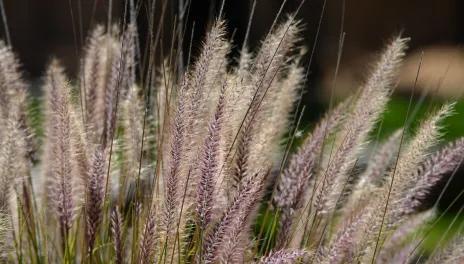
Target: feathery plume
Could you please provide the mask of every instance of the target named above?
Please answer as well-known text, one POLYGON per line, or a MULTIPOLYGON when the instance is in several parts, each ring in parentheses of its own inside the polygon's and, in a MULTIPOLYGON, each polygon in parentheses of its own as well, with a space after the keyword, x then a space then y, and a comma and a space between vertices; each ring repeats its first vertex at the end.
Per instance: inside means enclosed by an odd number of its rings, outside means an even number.
POLYGON ((94 244, 98 229, 102 219, 102 213, 105 188, 106 165, 105 158, 104 150, 99 147, 97 147, 91 161, 91 168, 89 174, 87 189, 87 195, 85 211, 86 209, 86 229, 88 253, 91 254, 94 247, 94 244))
POLYGON ((254 115, 255 111, 253 111, 247 116, 244 122, 242 130, 240 132, 237 144, 236 151, 236 155, 234 167, 233 178, 233 187, 238 186, 244 177, 250 173, 248 169, 251 144, 253 137, 253 126, 256 124, 252 121, 250 117, 254 115))
POLYGON ((342 129, 343 132, 340 138, 341 142, 336 148, 334 156, 329 162, 328 168, 323 177, 321 185, 316 196, 315 205, 319 212, 331 212, 335 207, 343 190, 345 184, 349 178, 349 172, 354 165, 357 156, 366 140, 366 138, 379 118, 385 107, 393 84, 395 75, 402 60, 406 46, 407 39, 397 37, 389 44, 377 63, 373 71, 364 86, 347 120, 342 129))
MULTIPOLYGON (((196 193, 199 173, 195 173, 196 168, 192 168, 191 164, 198 163, 199 156, 198 153, 202 151, 201 147, 208 133, 208 123, 210 118, 214 113, 223 87, 225 82, 224 77, 227 71, 228 61, 226 57, 230 50, 230 42, 226 40, 225 21, 218 18, 214 23, 206 36, 202 46, 202 51, 191 69, 185 76, 184 81, 185 91, 184 95, 178 94, 188 98, 185 102, 185 129, 190 132, 185 134, 185 157, 182 164, 187 170, 192 172, 190 182, 195 183, 187 185, 186 202, 184 207, 195 210, 196 193)), ((185 217, 181 216, 184 224, 185 217)))
MULTIPOLYGON (((246 250, 250 243, 249 238, 245 237, 248 230, 244 230, 236 228, 232 228, 232 230, 229 234, 227 239, 224 241, 224 245, 223 249, 218 258, 220 261, 220 263, 237 263, 244 262, 245 258, 246 250)), ((244 223, 246 222, 241 222, 244 223)))
POLYGON ((366 195, 381 185, 385 182, 385 177, 388 172, 389 167, 391 166, 399 150, 399 146, 401 139, 402 131, 398 130, 387 139, 379 148, 368 161, 366 170, 362 173, 351 194, 347 203, 343 208, 346 214, 350 214, 360 200, 364 199, 368 199, 369 195, 366 195))
MULTIPOLYGON (((0 41, 0 117, 1 115, 0 124, 3 128, 8 126, 7 122, 14 116, 16 122, 18 122, 21 132, 26 141, 25 144, 26 152, 28 157, 32 158, 36 149, 32 135, 29 126, 26 114, 27 102, 27 86, 22 77, 20 69, 20 64, 16 56, 13 52, 11 47, 7 46, 3 41, 0 41)), ((0 136, 5 137, 3 129, 0 129, 0 136)))
POLYGON ((107 75, 108 76, 101 96, 102 96, 103 103, 99 106, 97 103, 96 107, 100 107, 103 114, 103 125, 101 135, 101 143, 105 148, 113 138, 113 135, 115 131, 117 106, 122 83, 121 82, 121 68, 125 66, 122 63, 122 57, 120 44, 114 39, 110 38, 107 45, 108 47, 107 53, 111 56, 110 59, 109 69, 107 75))
POLYGON ((389 137, 379 148, 368 162, 368 165, 365 172, 361 176, 356 188, 360 190, 364 188, 365 186, 370 184, 379 185, 384 181, 384 177, 386 172, 391 164, 399 149, 399 145, 402 133, 402 130, 398 130, 389 137))
POLYGON ((71 123, 72 130, 71 131, 71 138, 73 158, 72 160, 73 164, 73 174, 77 176, 81 181, 85 189, 87 186, 90 163, 89 159, 90 153, 89 149, 92 149, 87 139, 87 131, 86 133, 81 113, 82 115, 82 111, 75 110, 70 111, 71 123))
POLYGON ((119 264, 125 263, 124 262, 124 247, 122 239, 122 218, 120 213, 118 207, 114 207, 111 212, 111 232, 113 237, 115 256, 114 263, 119 264))
POLYGON ((308 255, 308 253, 302 250, 294 250, 290 251, 282 250, 277 250, 279 251, 272 252, 267 256, 262 258, 258 263, 261 264, 285 264, 298 263, 298 259, 299 260, 308 255))
POLYGON ((397 248, 393 253, 392 251, 392 255, 388 257, 388 261, 387 262, 377 261, 376 263, 408 263, 411 257, 411 253, 414 251, 416 246, 419 242, 420 241, 413 240, 412 241, 408 243, 398 247, 397 248))
POLYGON ((175 223, 175 215, 179 206, 179 187, 181 168, 181 164, 182 158, 186 155, 184 154, 185 130, 185 97, 182 96, 178 98, 177 107, 171 126, 170 138, 170 144, 168 165, 166 168, 164 183, 165 182, 164 204, 162 225, 168 235, 170 234, 172 225, 175 223))
POLYGON ((8 236, 9 230, 10 232, 11 227, 9 219, 10 215, 7 214, 4 210, 0 209, 0 261, 7 263, 7 255, 9 252, 10 247, 9 243, 7 243, 8 236))
POLYGON ((260 193, 263 186, 263 175, 255 174, 256 175, 246 177, 238 188, 237 194, 231 202, 219 221, 215 225, 212 229, 203 246, 203 250, 201 253, 203 263, 213 263, 219 259, 220 255, 224 248, 224 242, 230 239, 231 233, 236 232, 242 227, 256 205, 260 198, 260 193))
MULTIPOLYGON (((392 180, 393 182, 390 197, 390 203, 387 215, 387 227, 394 223, 399 224, 397 217, 401 216, 399 211, 401 207, 404 197, 410 193, 410 189, 414 187, 419 179, 420 174, 415 173, 418 167, 426 158, 431 147, 435 145, 440 135, 440 128, 439 123, 450 114, 454 104, 445 104, 442 108, 422 123, 413 139, 408 144, 404 150, 401 150, 399 158, 395 168, 388 176, 384 185, 385 190, 379 194, 384 196, 386 200, 392 180)), ((381 201, 380 207, 384 207, 384 201, 381 201)))
POLYGON ((152 209, 149 213, 141 235, 140 244, 139 259, 139 263, 142 264, 147 263, 151 263, 155 252, 155 245, 157 240, 156 231, 156 215, 154 210, 152 209))
POLYGON ((45 88, 47 105, 48 110, 47 115, 48 118, 46 128, 48 149, 46 155, 46 159, 49 169, 46 173, 49 175, 50 183, 50 198, 59 221, 62 238, 66 238, 71 227, 74 215, 75 207, 75 202, 73 198, 73 189, 72 168, 71 159, 72 155, 71 150, 72 146, 71 139, 71 124, 69 94, 69 88, 67 84, 62 70, 57 61, 52 61, 47 73, 45 88))
MULTIPOLYGON (((230 45, 225 39, 225 22, 222 20, 217 20, 213 25, 211 29, 207 35, 203 45, 202 51, 192 69, 185 77, 184 81, 185 89, 185 96, 189 97, 185 104, 186 126, 190 132, 186 143, 190 144, 198 143, 202 139, 205 132, 206 122, 212 111, 211 106, 215 106, 215 101, 211 98, 217 98, 218 90, 214 89, 221 78, 217 77, 225 70, 227 63, 225 56, 229 53, 230 45)), ((188 148, 195 152, 197 150, 190 147, 188 148)), ((194 156, 189 158, 194 160, 194 156)))
MULTIPOLYGON (((123 60, 131 60, 122 57, 121 48, 121 44, 116 38, 114 34, 105 33, 103 26, 97 26, 92 33, 88 40, 82 67, 81 91, 84 91, 85 97, 86 121, 89 134, 93 143, 100 143, 105 147, 112 138, 115 124, 116 108, 119 90, 121 89, 122 72, 123 64, 123 60)), ((127 77, 129 73, 126 73, 127 77)))
POLYGON ((17 118, 20 113, 19 106, 13 102, 10 107, 7 119, 3 120, 5 130, 1 139, 0 137, 0 242, 0 262, 2 262, 4 250, 8 252, 12 245, 4 242, 9 241, 7 230, 12 230, 13 233, 20 230, 19 216, 20 212, 16 210, 20 205, 23 189, 20 187, 24 185, 30 175, 30 163, 27 152, 27 140, 20 120, 17 118))
POLYGON ((285 64, 288 58, 288 54, 294 49, 296 44, 299 40, 298 34, 301 30, 299 26, 300 22, 296 20, 294 16, 289 16, 286 21, 280 24, 274 31, 267 35, 260 48, 251 69, 253 81, 255 86, 253 91, 260 93, 257 98, 261 98, 274 79, 277 74, 282 71, 285 64))
POLYGON ((302 199, 304 199, 306 190, 311 189, 309 186, 314 170, 322 149, 325 138, 334 132, 335 128, 339 125, 344 116, 348 100, 342 103, 327 115, 317 126, 312 133, 298 150, 291 158, 288 165, 283 174, 278 180, 276 190, 273 197, 273 201, 281 212, 281 229, 279 232, 278 245, 283 246, 289 236, 292 223, 292 216, 295 210, 299 209, 303 203, 302 199))
MULTIPOLYGON (((269 34, 263 42, 259 51, 250 70, 251 77, 246 85, 251 88, 251 97, 245 112, 243 127, 248 132, 244 133, 243 137, 248 137, 250 141, 250 145, 247 150, 249 163, 254 165, 248 173, 253 174, 257 172, 255 167, 267 167, 275 158, 276 153, 279 148, 279 138, 285 131, 285 127, 281 127, 278 122, 271 129, 268 123, 277 117, 273 111, 279 109, 278 111, 291 111, 285 105, 283 98, 276 99, 279 95, 279 78, 281 74, 290 68, 291 79, 283 80, 284 83, 289 80, 295 84, 297 89, 303 75, 300 69, 296 66, 298 62, 300 54, 291 55, 299 40, 298 35, 301 29, 299 23, 293 16, 289 16, 286 21, 277 27, 275 31, 269 34), (292 58, 296 64, 291 63, 292 58), (291 65, 295 65, 292 69, 291 65)), ((295 91, 288 91, 287 95, 294 100, 296 95, 295 91)), ((283 112, 280 114, 285 115, 279 122, 288 120, 288 112, 283 112)), ((239 144, 236 148, 240 148, 239 144)))
POLYGON ((18 60, 13 52, 11 47, 7 46, 3 41, 0 41, 0 56, 1 60, 0 65, 0 98, 2 113, 2 115, 6 115, 8 112, 8 108, 14 100, 12 99, 20 99, 20 103, 24 105, 26 84, 23 81, 19 67, 19 63, 18 60))
MULTIPOLYGON (((238 117, 238 127, 231 130, 239 135, 235 146, 236 153, 232 165, 232 187, 238 185, 243 175, 256 173, 256 170, 248 171, 248 163, 256 164, 256 167, 264 167, 269 165, 276 149, 276 140, 272 141, 270 138, 277 139, 279 133, 268 133, 262 134, 261 131, 265 131, 268 126, 266 125, 272 117, 272 110, 277 104, 275 98, 279 91, 276 85, 272 85, 277 79, 278 75, 284 70, 287 56, 292 50, 298 41, 297 35, 300 30, 299 23, 291 16, 273 32, 269 34, 263 42, 260 49, 253 62, 249 62, 249 55, 246 51, 242 56, 240 63, 240 67, 236 73, 235 82, 234 86, 243 87, 243 92, 232 97, 239 98, 238 102, 243 104, 242 108, 234 107, 234 116, 238 117)), ((294 67, 292 73, 295 78, 291 80, 299 83, 300 73, 298 67, 294 67)), ((279 126, 278 130, 283 129, 279 126)), ((289 113, 282 113, 285 115, 289 113)))
POLYGON ((92 32, 89 37, 87 41, 87 45, 85 49, 85 56, 82 63, 81 68, 81 80, 80 84, 81 88, 81 91, 85 97, 85 114, 86 120, 93 118, 96 109, 94 108, 97 103, 99 82, 100 84, 102 78, 100 69, 104 65, 101 65, 103 56, 105 55, 100 47, 104 39, 104 30, 103 26, 99 25, 92 32))
POLYGON ((1 144, 0 151, 0 211, 7 211, 11 209, 10 207, 11 195, 15 186, 20 186, 22 181, 28 176, 28 162, 26 159, 26 139, 24 138, 24 134, 20 124, 14 114, 17 111, 13 108, 10 116, 6 121, 6 129, 2 139, 0 139, 1 144))
POLYGON ((219 158, 219 146, 221 138, 221 132, 224 109, 224 93, 225 85, 222 90, 214 116, 209 125, 208 133, 203 146, 203 153, 200 159, 199 171, 200 175, 200 180, 198 186, 197 197, 197 206, 196 210, 199 218, 200 228, 205 231, 207 226, 211 220, 211 210, 215 199, 214 198, 215 187, 218 176, 219 158))
POLYGON ((333 238, 326 247, 321 248, 320 252, 318 252, 318 263, 351 263, 354 256, 353 251, 354 245, 356 245, 359 230, 363 230, 367 225, 368 221, 370 221, 371 217, 370 213, 372 213, 367 206, 360 209, 357 213, 350 217, 342 220, 346 222, 341 226, 335 234, 333 238))
POLYGON ((0 140, 0 262, 7 262, 7 253, 13 248, 9 241, 11 238, 9 231, 17 232, 20 227, 18 221, 19 217, 16 209, 19 204, 17 200, 21 199, 22 186, 30 174, 30 166, 28 158, 28 154, 26 133, 22 121, 25 121, 19 117, 23 115, 21 102, 12 100, 9 104, 8 112, 5 117, 0 115, 0 121, 3 129, 0 140))
POLYGON ((125 97, 121 103, 121 113, 122 121, 120 123, 124 129, 122 137, 123 143, 123 151, 121 165, 123 172, 123 177, 127 177, 128 179, 135 180, 138 176, 139 168, 141 159, 140 155, 141 155, 142 142, 144 120, 144 103, 139 94, 140 89, 135 84, 129 88, 125 97))
POLYGON ((180 237, 186 232, 185 228, 188 216, 185 212, 195 208, 195 203, 196 184, 191 184, 200 182, 196 177, 195 168, 190 164, 196 164, 198 160, 197 152, 200 151, 201 141, 205 136, 208 119, 211 114, 211 106, 216 104, 217 92, 216 84, 221 78, 216 79, 227 64, 225 57, 229 50, 229 43, 224 39, 225 31, 224 21, 218 20, 213 25, 206 37, 201 53, 191 70, 185 74, 177 96, 177 100, 174 112, 169 123, 171 127, 167 134, 171 136, 170 145, 167 149, 169 157, 164 180, 165 189, 164 200, 165 207, 162 222, 162 232, 165 232, 167 248, 166 252, 172 253, 170 247, 176 244, 177 240, 172 237, 174 225, 178 225, 180 237), (187 199, 182 200, 185 204, 181 206, 181 191, 186 190, 187 199), (187 208, 183 211, 181 216, 181 208, 187 208), (186 186, 188 178, 190 183, 186 186))
POLYGON ((399 208, 402 214, 407 215, 415 212, 420 209, 427 198, 432 188, 436 186, 439 183, 446 179, 446 176, 453 172, 462 162, 464 158, 464 137, 449 144, 445 147, 431 156, 418 167, 415 178, 418 179, 413 188, 409 190, 404 199, 402 199, 402 204, 399 208))
POLYGON ((133 21, 130 22, 120 37, 121 49, 121 56, 120 60, 121 70, 118 77, 121 84, 121 96, 124 97, 128 92, 135 84, 136 80, 136 65, 137 67, 136 58, 136 51, 138 34, 137 32, 137 28, 133 21))
POLYGON ((268 111, 269 120, 267 121, 275 125, 266 127, 260 132, 261 137, 268 137, 267 142, 278 142, 283 137, 289 126, 289 120, 290 114, 297 100, 304 82, 305 75, 304 71, 304 67, 300 66, 300 60, 302 55, 298 55, 298 56, 288 69, 288 71, 284 77, 278 79, 275 83, 275 87, 269 88, 276 91, 273 93, 269 94, 269 100, 272 100, 272 105, 268 111))

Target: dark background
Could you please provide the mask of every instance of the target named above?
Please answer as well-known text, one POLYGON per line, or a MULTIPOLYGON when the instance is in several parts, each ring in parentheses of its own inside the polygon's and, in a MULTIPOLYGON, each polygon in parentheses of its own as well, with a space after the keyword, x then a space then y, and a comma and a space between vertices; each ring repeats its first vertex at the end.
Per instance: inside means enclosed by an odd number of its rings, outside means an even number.
MULTIPOLYGON (((391 0, 386 1, 358 0, 327 0, 322 19, 320 37, 316 50, 313 68, 325 71, 333 66, 336 59, 342 14, 345 9, 343 30, 346 34, 342 60, 342 67, 359 57, 379 50, 390 37, 402 31, 405 36, 411 37, 411 51, 429 46, 447 44, 458 45, 464 41, 464 2, 457 0, 413 0, 409 1, 391 0)), ((76 72, 79 53, 87 32, 97 23, 107 23, 110 0, 3 0, 9 25, 12 44, 19 55, 26 71, 32 79, 41 75, 47 62, 54 55, 64 61, 72 74, 76 72)), ((250 34, 250 46, 255 47, 266 33, 280 8, 283 0, 258 0, 250 34)), ((238 45, 243 40, 253 0, 227 0, 225 4, 224 12, 230 33, 235 31, 234 42, 238 45)), ((192 21, 195 21, 195 44, 203 34, 209 22, 217 13, 222 1, 208 0, 192 0, 187 30, 191 31, 192 21)), ((324 0, 306 0, 298 14, 305 26, 304 41, 309 50, 313 47, 315 33, 321 14, 324 0)), ((173 18, 177 11, 176 1, 169 1, 166 13, 164 39, 169 44, 173 18)), ((139 13, 140 32, 143 39, 147 26, 146 11, 152 2, 145 0, 139 13)), ((124 10, 124 0, 112 0, 112 18, 114 22, 120 21, 124 10)), ((288 0, 284 7, 283 14, 295 11, 302 0, 288 0)), ((157 0, 156 10, 159 14, 164 0, 157 0)))

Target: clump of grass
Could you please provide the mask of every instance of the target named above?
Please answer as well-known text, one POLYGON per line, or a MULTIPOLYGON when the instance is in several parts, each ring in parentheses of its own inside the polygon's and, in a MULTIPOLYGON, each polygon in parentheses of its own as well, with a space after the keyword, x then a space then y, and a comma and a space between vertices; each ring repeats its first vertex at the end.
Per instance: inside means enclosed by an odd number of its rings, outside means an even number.
MULTIPOLYGON (((428 117, 411 137, 407 137, 407 127, 395 133, 383 143, 368 161, 367 170, 357 174, 352 172, 369 141, 371 132, 385 109, 407 46, 407 39, 396 37, 388 44, 357 94, 330 110, 294 153, 287 154, 281 142, 292 123, 291 114, 305 79, 305 69, 300 63, 304 48, 299 43, 301 26, 294 16, 289 16, 270 31, 257 51, 251 53, 245 45, 235 67, 230 62, 231 42, 226 38, 227 23, 219 18, 212 24, 197 58, 181 73, 173 55, 157 70, 150 64, 149 71, 139 67, 137 29, 133 23, 117 28, 96 27, 87 40, 78 86, 74 88, 57 60, 51 62, 44 80, 44 144, 39 150, 33 147, 25 111, 26 92, 17 61, 10 48, 0 43, 0 120, 1 124, 0 173, 0 232, 2 260, 21 263, 279 263, 408 263, 423 255, 420 251, 421 235, 415 231, 434 218, 436 209, 428 207, 426 201, 432 189, 446 181, 464 158, 464 139, 460 139, 434 152, 440 136, 440 123, 452 110, 454 104, 447 104, 428 117), (40 163, 32 163, 31 155, 35 150, 40 153, 40 163), (8 239, 15 243, 2 243, 8 239)), ((464 258, 462 238, 457 238, 450 246, 426 257, 432 263, 451 263, 464 258)))

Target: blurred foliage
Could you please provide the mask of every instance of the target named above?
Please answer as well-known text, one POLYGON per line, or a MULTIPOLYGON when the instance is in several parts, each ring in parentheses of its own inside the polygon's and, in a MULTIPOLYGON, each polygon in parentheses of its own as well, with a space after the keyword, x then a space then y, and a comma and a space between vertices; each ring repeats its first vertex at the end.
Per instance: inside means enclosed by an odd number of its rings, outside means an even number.
POLYGON ((428 225, 423 227, 423 228, 419 233, 419 237, 424 237, 424 238, 421 244, 421 247, 426 255, 431 254, 438 247, 442 247, 454 237, 458 232, 462 232, 462 228, 464 223, 464 215, 460 214, 459 215, 453 214, 444 214, 428 225))
MULTIPOLYGON (((402 127, 406 124, 409 126, 408 133, 409 134, 415 130, 421 121, 446 102, 446 101, 435 98, 423 97, 412 100, 411 107, 410 104, 410 99, 403 96, 394 96, 390 102, 382 120, 378 125, 377 129, 373 133, 373 135, 378 135, 381 140, 391 134, 396 130, 402 127), (405 119, 408 115, 408 120, 405 124, 405 119)), ((460 100, 456 102, 454 114, 447 118, 446 119, 443 125, 443 139, 446 141, 450 141, 459 137, 464 136, 464 122, 462 122, 464 115, 464 100, 460 100)))

